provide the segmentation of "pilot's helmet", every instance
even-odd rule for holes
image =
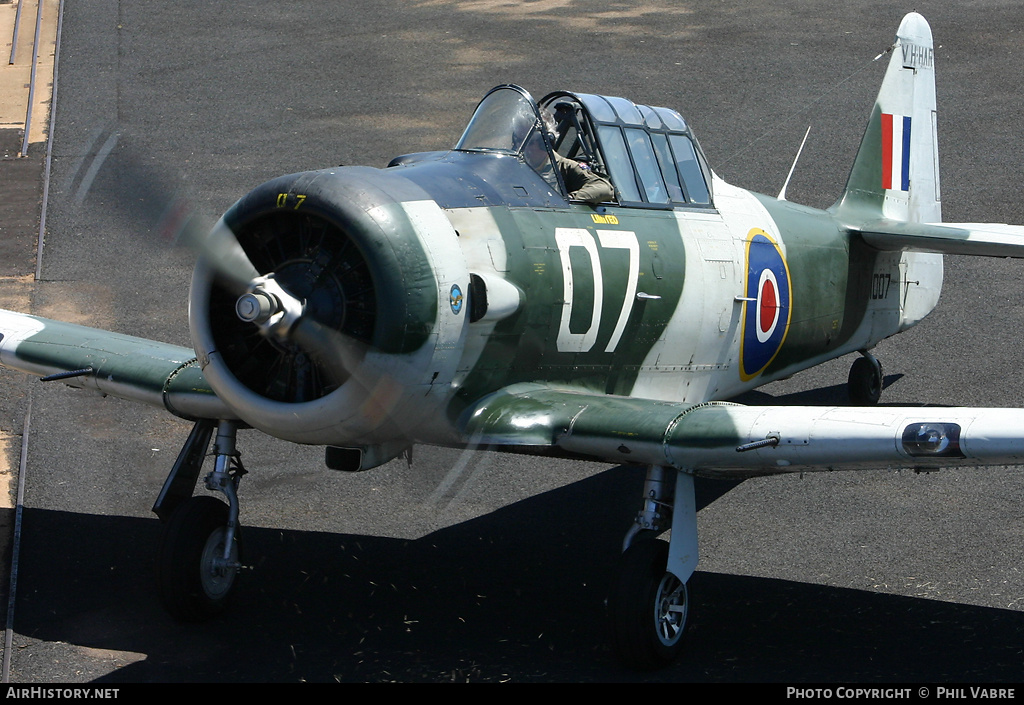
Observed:
[[[512,116],[512,143],[511,148],[518,151],[522,148],[524,144],[536,128],[537,122],[536,118],[532,110],[521,109],[516,114]]]
[[[553,143],[556,139],[558,135],[558,128],[556,120],[551,111],[547,108],[540,108],[540,114],[544,130],[544,131],[548,139]]]

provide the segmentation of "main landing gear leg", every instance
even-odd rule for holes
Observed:
[[[649,466],[644,491],[644,505],[626,536],[619,572],[609,602],[615,648],[619,659],[628,666],[645,669],[659,668],[671,663],[680,653],[689,610],[689,597],[687,583],[697,564],[697,531],[693,476],[670,468]],[[671,542],[661,541],[655,537],[672,526]]]
[[[217,423],[214,445],[215,469],[204,479],[207,489],[223,493],[228,500],[227,504],[211,496],[199,496],[183,499],[180,495],[189,478],[194,486],[201,463],[195,460],[196,446],[205,447],[199,423],[190,437],[157,503],[157,511],[166,521],[158,563],[158,585],[163,606],[175,618],[182,621],[202,621],[220,614],[226,607],[241,566],[237,489],[241,476],[246,473],[235,447],[237,425],[229,420]],[[167,499],[173,500],[171,510],[163,506]],[[207,431],[204,438],[207,445],[211,434]],[[191,460],[182,461],[191,452]]]
[[[851,404],[858,406],[872,406],[878,403],[882,389],[883,375],[881,364],[876,357],[866,351],[861,351],[862,357],[855,360],[851,367],[848,379],[848,393]]]

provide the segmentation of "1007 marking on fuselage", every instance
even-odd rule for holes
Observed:
[[[887,298],[891,282],[891,273],[874,273],[872,277],[871,299],[875,300]]]

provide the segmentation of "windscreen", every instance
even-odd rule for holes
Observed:
[[[538,121],[536,110],[531,100],[515,89],[503,88],[492,91],[481,101],[456,147],[457,150],[480,151],[498,151],[510,153],[518,153]]]

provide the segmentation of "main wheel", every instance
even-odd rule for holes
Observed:
[[[185,501],[174,511],[165,528],[157,565],[157,578],[162,605],[176,620],[194,622],[203,621],[219,615],[225,608],[236,583],[237,568],[220,565],[224,552],[228,507],[225,503],[211,496],[198,496]],[[237,526],[229,561],[236,566],[240,560],[240,545]]]
[[[638,540],[622,554],[619,574],[610,602],[614,642],[617,655],[625,665],[636,668],[651,669],[666,666],[677,658],[682,648],[689,607],[688,586],[666,570],[668,555],[668,543],[655,539]]]
[[[865,356],[856,359],[851,367],[848,379],[848,392],[851,403],[857,406],[872,406],[877,404],[881,396],[883,378],[881,365],[874,356]]]

